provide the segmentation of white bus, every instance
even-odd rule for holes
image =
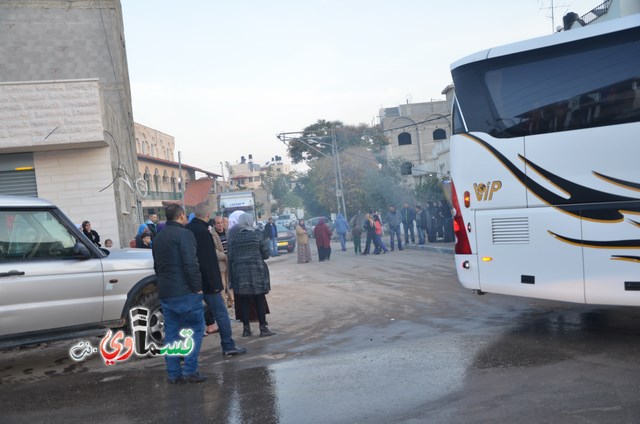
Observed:
[[[451,168],[455,231],[456,235],[455,260],[460,284],[481,294],[486,292],[591,304],[640,305],[640,13],[629,16],[492,49],[469,56],[453,64],[451,68],[456,93],[453,106],[453,134],[451,138]]]

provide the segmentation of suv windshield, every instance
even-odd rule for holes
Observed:
[[[51,258],[74,258],[74,246],[77,241],[76,237],[68,231],[50,211],[0,211],[0,262],[21,260]]]

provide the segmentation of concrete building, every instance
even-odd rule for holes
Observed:
[[[213,205],[217,203],[216,195],[221,189],[218,179],[221,175],[200,168],[176,161],[175,146],[175,137],[138,123],[134,123],[135,133],[135,141],[138,163],[137,181],[141,183],[146,192],[142,200],[142,209],[144,217],[152,213],[158,214],[160,220],[165,220],[163,207],[169,203],[182,202],[183,197],[180,182],[184,180],[184,202],[186,207],[193,207],[202,202],[206,201]],[[197,173],[205,175],[198,178]]]
[[[258,164],[253,162],[253,158],[251,154],[249,154],[248,159],[241,155],[240,163],[229,166],[229,182],[231,191],[240,190],[255,190],[262,187],[262,177],[261,166]]]
[[[134,184],[137,172],[130,90],[121,8],[119,0],[103,0],[99,2],[84,0],[24,0],[0,2],[0,141],[0,193],[37,196],[49,199],[62,208],[74,222],[89,220],[103,239],[110,238],[124,247],[137,226],[141,208],[141,198]]]
[[[398,159],[402,161],[402,171],[403,175],[419,178],[422,176],[435,174],[441,177],[448,175],[449,171],[448,153],[449,149],[449,140],[451,133],[451,123],[450,110],[453,98],[453,86],[448,86],[442,92],[447,99],[420,103],[410,103],[380,110],[380,120],[384,133],[389,141],[386,147],[386,155],[389,160]]]
[[[292,170],[291,165],[283,162],[282,157],[276,155],[263,165],[253,162],[253,155],[249,154],[247,157],[241,156],[239,164],[229,165],[229,190],[233,191],[242,190],[251,190],[255,192],[257,206],[256,209],[259,219],[265,219],[271,215],[272,206],[275,202],[270,192],[263,188],[262,184],[265,177],[268,173],[277,174],[283,174],[288,175]]]

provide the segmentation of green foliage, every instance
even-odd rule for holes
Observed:
[[[379,170],[369,170],[365,185],[365,189],[367,194],[367,203],[370,209],[386,210],[389,205],[394,205],[397,207],[406,201],[412,203],[414,197],[410,187],[405,184],[400,172],[402,160],[397,159],[393,159],[384,164]]]
[[[300,196],[292,191],[290,187],[292,178],[297,178],[297,173],[287,175],[271,171],[270,170],[262,175],[262,187],[268,191],[278,203],[272,205],[271,212],[274,213],[279,209],[283,207],[293,207],[295,208],[303,206],[303,201]]]
[[[332,156],[332,130],[335,134],[336,140],[336,147],[339,152],[355,147],[360,147],[373,152],[380,152],[387,142],[377,126],[372,127],[365,124],[353,125],[346,125],[339,121],[328,121],[322,119],[304,129],[304,136],[294,139],[289,142],[287,152],[294,164],[305,162],[310,165],[310,163],[323,157]]]
[[[399,164],[395,162],[388,163],[381,167],[381,160],[371,152],[362,147],[346,149],[339,154],[343,190],[348,217],[358,211],[367,211],[371,209],[379,209],[384,210],[390,204],[400,204],[405,201],[410,201],[414,198],[410,189],[405,186],[399,172]],[[306,175],[298,180],[300,185],[298,191],[303,199],[306,210],[312,215],[327,215],[331,212],[337,212],[337,205],[335,176],[332,158],[320,158],[310,163],[310,168]]]
[[[440,201],[445,200],[445,197],[440,179],[436,176],[426,176],[421,178],[421,181],[416,185],[415,190],[416,198],[419,202],[423,203],[427,201]]]

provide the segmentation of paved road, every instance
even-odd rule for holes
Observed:
[[[240,338],[241,323],[233,322],[237,342],[250,350],[247,355],[227,360],[222,357],[217,336],[207,336],[201,356],[202,371],[212,378],[205,384],[169,387],[165,382],[164,362],[161,358],[135,359],[108,368],[97,356],[76,364],[68,358],[68,350],[77,340],[0,353],[0,422],[105,422],[332,423],[472,423],[503,422],[534,423],[631,423],[640,421],[640,365],[639,310],[631,308],[592,307],[493,295],[477,296],[458,286],[450,254],[417,249],[365,257],[338,251],[335,246],[331,262],[297,265],[295,254],[269,259],[274,290],[269,296],[271,329],[279,334],[270,338]]]

